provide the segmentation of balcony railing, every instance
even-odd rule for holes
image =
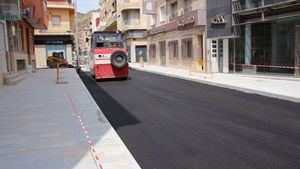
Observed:
[[[234,12],[246,11],[258,8],[262,8],[268,6],[270,6],[278,4],[291,2],[298,1],[296,0],[232,0],[232,3]]]
[[[70,30],[39,30],[38,33],[41,34],[74,34],[74,31]]]
[[[178,13],[179,12],[175,11],[173,12],[169,15],[169,19],[170,21],[175,19],[178,15]]]

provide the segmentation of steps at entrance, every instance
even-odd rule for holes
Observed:
[[[14,73],[10,74],[12,73],[4,73],[4,84],[7,85],[16,85],[20,82],[26,78],[27,74],[25,71],[24,72]]]

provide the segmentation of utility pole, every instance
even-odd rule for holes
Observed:
[[[77,15],[78,17],[77,13],[78,9],[77,8],[78,5],[77,0],[75,0],[75,37],[76,51],[76,59],[78,63],[79,49],[79,45],[78,30],[78,20]]]

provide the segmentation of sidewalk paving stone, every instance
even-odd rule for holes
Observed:
[[[68,98],[67,93],[71,95],[77,109],[81,116],[90,136],[94,142],[94,146],[100,158],[100,161],[104,169],[136,169],[140,168],[135,160],[97,105],[80,79],[75,70],[71,69],[65,69],[61,70],[62,81],[68,83],[62,84],[56,84],[56,70],[44,69],[31,74],[23,81],[15,86],[8,86],[0,87],[0,168],[11,169],[32,169],[41,168],[46,169],[50,168],[69,169],[84,169],[97,168],[89,149],[89,145],[84,133]]]

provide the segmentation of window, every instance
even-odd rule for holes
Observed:
[[[166,17],[166,11],[165,6],[161,6],[163,7],[160,7],[160,16],[159,14],[160,18],[160,22],[164,22]]]
[[[19,34],[19,30],[18,27],[16,23],[13,23],[12,25],[12,29],[13,43],[13,51],[14,51],[18,52],[19,50],[19,36],[20,38]]]
[[[193,39],[190,38],[182,40],[182,57],[186,59],[192,58],[193,56],[193,45],[192,40]]]
[[[122,12],[123,24],[126,25],[133,25],[140,24],[140,10],[138,9],[134,9],[132,10],[127,10]]]
[[[185,11],[184,9],[185,13],[191,12],[189,11],[192,11],[192,0],[185,0]]]
[[[132,10],[131,13],[131,24],[140,24],[140,13],[139,9],[135,10]]]
[[[171,19],[177,18],[176,17],[178,16],[177,9],[177,1],[173,3],[172,2],[171,7],[170,13]]]
[[[128,25],[129,23],[129,15],[128,11],[124,11],[123,14],[123,23],[124,25]]]
[[[60,26],[61,24],[61,16],[52,16],[52,26]]]
[[[22,25],[18,26],[20,27],[20,32],[21,36],[20,34],[21,38],[21,50],[24,51],[25,51],[25,39],[24,38],[25,34],[24,29]]]
[[[156,21],[156,15],[151,15],[150,22],[151,26],[154,25],[155,25]]]

